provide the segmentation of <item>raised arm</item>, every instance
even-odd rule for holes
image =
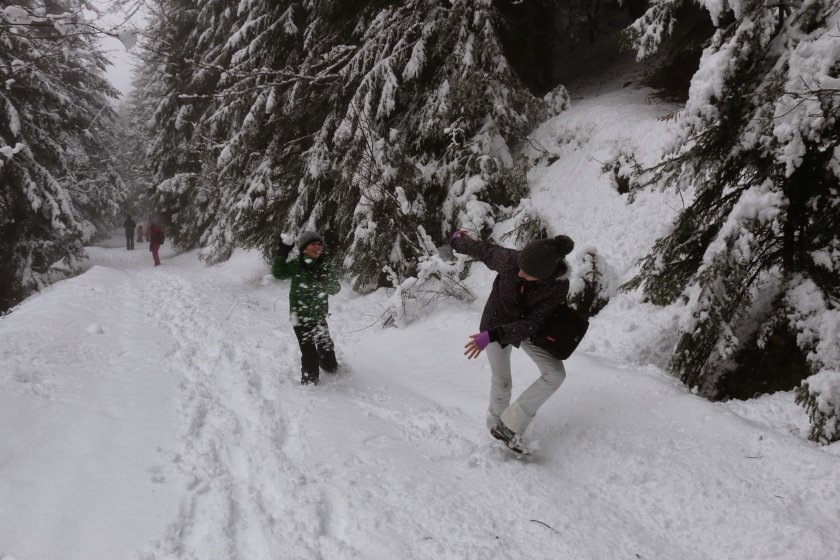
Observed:
[[[471,239],[464,234],[455,236],[451,240],[451,245],[454,250],[480,260],[490,269],[494,271],[499,272],[510,270],[518,270],[517,259],[517,251],[499,246],[493,243]]]
[[[279,279],[286,279],[291,277],[294,269],[294,265],[288,261],[288,257],[292,250],[293,246],[284,244],[281,240],[278,244],[278,252],[272,267],[272,274]]]

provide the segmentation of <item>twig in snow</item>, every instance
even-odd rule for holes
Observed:
[[[375,322],[365,327],[363,327],[359,329],[348,331],[337,331],[341,334],[352,334],[364,331],[377,325],[381,320],[382,316],[384,316],[384,312]]]
[[[534,519],[532,519],[529,521],[538,523],[550,529],[556,533],[559,534],[559,532],[555,529],[549,525],[541,521]]]

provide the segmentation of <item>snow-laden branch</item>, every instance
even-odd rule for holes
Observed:
[[[135,46],[139,32],[135,30],[123,29],[121,25],[109,29],[105,29],[94,23],[86,20],[79,14],[69,13],[40,15],[20,6],[9,6],[0,11],[0,36],[4,35],[34,41],[62,41],[72,37],[87,36],[108,36],[113,37],[121,41],[128,51]],[[32,29],[33,33],[23,32]]]

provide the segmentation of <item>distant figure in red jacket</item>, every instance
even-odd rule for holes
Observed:
[[[143,228],[142,224],[138,224],[136,232],[136,241],[138,242],[142,242],[143,240]]]
[[[159,251],[159,247],[163,244],[165,239],[163,230],[153,220],[147,230],[150,240],[150,244],[149,248],[152,253],[154,261],[154,266],[160,266]]]

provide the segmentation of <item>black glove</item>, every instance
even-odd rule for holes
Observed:
[[[282,239],[278,235],[277,242],[277,254],[284,259],[288,258],[288,257],[292,250],[294,246],[285,244]]]

